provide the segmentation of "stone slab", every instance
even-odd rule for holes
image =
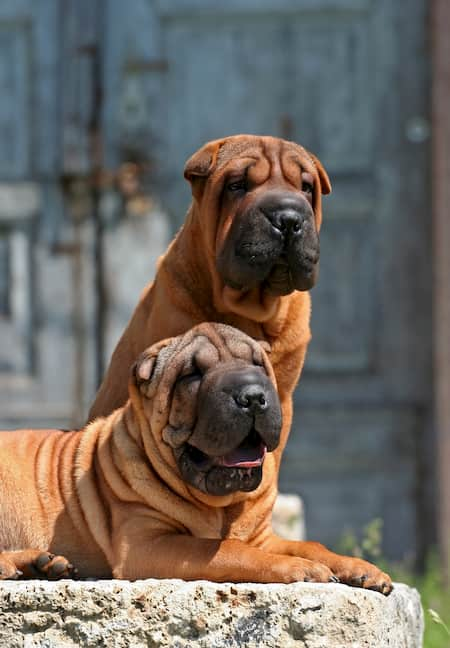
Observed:
[[[418,592],[399,583],[388,598],[376,593],[334,584],[295,583],[291,585],[221,584],[204,581],[150,580],[132,582],[115,580],[95,581],[5,581],[0,584],[0,647],[5,648],[65,648],[106,646],[140,648],[148,647],[199,648],[262,648],[266,647],[281,648],[418,648],[422,645],[423,617]]]

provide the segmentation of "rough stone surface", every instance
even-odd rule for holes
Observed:
[[[117,648],[127,647],[220,648],[246,647],[365,648],[416,648],[422,645],[423,618],[418,592],[399,583],[388,598],[374,592],[355,589],[343,585],[302,583],[288,585],[220,584],[203,581],[187,582],[176,580],[116,581],[66,581],[0,582],[0,647],[5,648],[45,648],[113,646]]]

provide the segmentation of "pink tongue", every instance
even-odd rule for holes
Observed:
[[[258,448],[245,448],[240,447],[220,457],[219,461],[220,465],[227,467],[243,467],[247,468],[260,466],[263,462],[267,451],[266,447],[262,442]]]

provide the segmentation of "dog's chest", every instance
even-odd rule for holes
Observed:
[[[195,520],[195,525],[190,525],[191,534],[197,537],[220,539],[234,539],[246,542],[251,537],[255,530],[255,523],[250,516],[239,514],[235,511],[229,511],[222,509],[209,510],[207,515],[204,514]]]
[[[255,530],[255,520],[250,516],[234,511],[224,511],[221,530],[221,539],[232,539],[239,540],[246,543],[252,536]]]

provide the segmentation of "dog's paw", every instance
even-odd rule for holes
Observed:
[[[15,567],[17,566],[11,561],[7,559],[0,556],[0,580],[15,580],[19,578],[23,573]]]
[[[302,580],[305,582],[317,582],[326,583],[331,582],[338,583],[339,579],[327,566],[319,562],[312,561],[306,560],[301,561],[309,564],[303,567],[304,574]]]
[[[393,588],[393,584],[389,575],[383,572],[374,565],[361,559],[347,557],[342,559],[337,569],[334,569],[334,573],[342,583],[355,587],[359,587],[376,591],[386,595],[390,594]]]
[[[76,576],[77,572],[76,568],[64,557],[47,552],[41,552],[32,562],[31,566],[37,577],[42,579],[55,580],[66,578],[73,578]]]
[[[275,578],[273,582],[278,582],[289,583],[302,581],[307,582],[325,583],[332,582],[339,582],[337,576],[324,564],[306,559],[288,556],[283,558],[274,565],[279,575]]]

